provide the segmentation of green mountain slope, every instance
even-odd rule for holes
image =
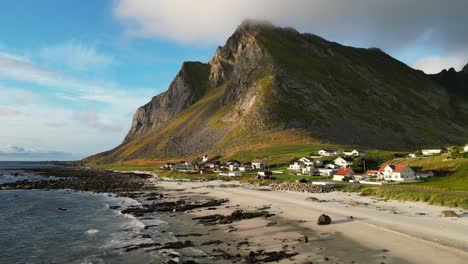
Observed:
[[[87,161],[105,163],[126,160],[146,159],[157,160],[196,156],[205,153],[214,155],[231,153],[244,149],[254,149],[261,146],[320,143],[351,145],[387,149],[409,149],[425,145],[446,144],[468,140],[468,124],[461,116],[468,117],[468,110],[462,106],[468,102],[464,97],[453,104],[453,90],[442,86],[420,71],[416,71],[377,49],[364,49],[349,47],[328,41],[311,34],[302,34],[292,29],[275,27],[267,23],[247,22],[240,26],[223,47],[219,47],[209,63],[185,63],[167,91],[155,97],[146,105],[138,109],[133,120],[132,127],[123,143],[114,149],[91,157]]]

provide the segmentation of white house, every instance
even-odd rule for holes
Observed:
[[[416,158],[416,154],[412,153],[411,153],[407,155],[409,156],[407,157],[412,158]]]
[[[252,165],[243,165],[238,168],[240,172],[241,171],[244,172],[253,171],[253,169]]]
[[[303,162],[299,161],[295,161],[294,163],[289,165],[288,169],[290,170],[297,171],[302,171],[302,170],[305,166],[305,164]]]
[[[351,166],[353,163],[354,159],[350,157],[339,157],[334,160],[334,164],[342,168],[345,168]]]
[[[272,172],[270,171],[259,171],[257,174],[257,178],[263,179],[267,179],[271,177],[272,176]]]
[[[466,144],[463,149],[465,151],[463,152],[468,152],[468,144]]]
[[[397,181],[401,182],[408,181],[413,181],[417,180],[417,176],[413,169],[410,167],[404,164],[382,164],[378,171],[380,178],[383,178],[384,180],[393,181]]]
[[[319,150],[319,152],[318,152],[320,156],[336,156],[341,154],[342,153],[338,150],[331,150],[321,149],[323,150]]]
[[[313,167],[314,163],[312,158],[303,157],[298,160],[299,161],[304,163],[304,165],[312,165]]]
[[[354,173],[352,169],[350,168],[342,168],[337,171],[337,173],[333,176],[333,180],[336,181],[342,181],[347,177],[352,177]]]
[[[303,167],[301,171],[303,175],[309,175],[311,176],[315,174],[315,169],[313,165],[305,165],[307,166]]]
[[[228,170],[230,171],[234,171],[239,169],[240,167],[240,165],[238,164],[231,164],[229,165],[228,166]]]
[[[430,149],[422,149],[422,154],[426,156],[441,154],[442,152],[442,148],[432,148]]]
[[[230,171],[232,172],[219,173],[219,176],[234,177],[238,177],[242,176],[242,173],[239,171]]]
[[[260,159],[254,159],[252,162],[252,166],[254,170],[259,170],[264,168],[265,166],[265,161]]]
[[[349,151],[345,151],[342,153],[346,156],[352,156],[356,157],[358,156],[362,156],[366,155],[366,152],[354,149],[355,150]]]
[[[319,175],[324,176],[331,176],[335,174],[338,170],[334,169],[322,168],[318,168],[317,170]]]
[[[339,166],[333,163],[329,163],[325,165],[324,168],[329,169],[337,169],[338,171],[339,167]]]

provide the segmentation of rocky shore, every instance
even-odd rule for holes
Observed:
[[[332,185],[313,185],[309,183],[273,183],[275,184],[270,184],[269,186],[272,190],[281,191],[293,191],[297,192],[314,193],[324,193],[331,192],[335,190],[336,190],[336,186]]]
[[[69,189],[69,190],[102,193],[135,199],[140,202],[140,205],[123,208],[119,206],[113,206],[109,209],[117,210],[124,214],[129,214],[136,217],[145,224],[141,236],[151,242],[133,244],[120,248],[115,248],[123,254],[139,250],[143,252],[154,251],[162,252],[167,258],[167,263],[263,263],[274,262],[286,259],[290,259],[298,254],[286,248],[278,250],[267,250],[260,248],[249,250],[249,242],[240,238],[232,239],[236,228],[229,228],[231,242],[226,242],[226,232],[214,227],[218,225],[225,227],[233,223],[255,218],[267,219],[273,216],[267,209],[247,211],[241,210],[236,206],[228,206],[229,199],[212,199],[206,196],[194,195],[182,189],[169,192],[157,185],[151,175],[131,173],[120,173],[107,170],[67,167],[66,168],[44,169],[35,169],[30,171],[45,177],[54,177],[54,179],[46,180],[21,180],[16,182],[0,184],[0,190],[13,190],[20,189],[31,190],[35,189],[46,190]],[[154,236],[153,227],[163,233],[174,233],[175,241],[160,241],[158,236]],[[200,217],[193,217],[189,215],[191,212],[198,211],[212,212],[221,208],[225,210],[231,210],[230,213],[207,214]],[[170,226],[164,229],[157,223],[152,223],[152,219],[166,219]],[[202,250],[202,254],[189,254],[191,248]],[[65,208],[57,208],[57,210],[68,210]],[[180,232],[184,229],[188,232]]]

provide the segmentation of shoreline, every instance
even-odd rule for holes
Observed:
[[[233,203],[242,204],[247,210],[256,206],[267,204],[271,207],[270,211],[290,221],[307,221],[299,224],[303,229],[331,233],[358,244],[353,250],[363,250],[369,254],[376,250],[385,249],[387,253],[384,262],[389,264],[392,257],[399,260],[393,263],[421,263],[464,263],[468,257],[468,214],[463,209],[456,209],[457,213],[462,215],[458,218],[443,218],[439,216],[442,210],[455,210],[452,208],[435,206],[414,202],[386,201],[370,197],[363,197],[353,193],[334,192],[328,193],[306,193],[275,191],[261,191],[240,186],[232,188],[226,188],[223,182],[186,182],[180,183],[163,181],[158,184],[167,189],[183,186],[195,192],[208,192],[210,196],[227,198]],[[330,226],[317,226],[315,222],[321,212],[330,215],[333,221]],[[337,252],[350,249],[338,243],[330,246]],[[308,197],[316,198],[322,202],[304,201]],[[357,261],[367,263],[368,259],[362,257]],[[401,247],[401,243],[405,243],[406,247]],[[242,234],[248,236],[248,233]]]
[[[303,193],[254,189],[250,186],[216,181],[189,182],[163,181],[142,172],[136,173],[104,172],[100,170],[88,170],[83,178],[85,183],[92,174],[102,179],[102,173],[114,175],[104,181],[124,176],[131,176],[126,190],[120,186],[110,193],[136,200],[141,206],[115,209],[133,215],[145,225],[143,232],[144,237],[153,239],[152,243],[132,245],[121,250],[176,250],[165,252],[167,263],[248,263],[263,263],[276,260],[280,263],[354,263],[463,263],[468,257],[468,240],[462,235],[468,233],[468,215],[464,214],[461,218],[442,218],[437,215],[443,209],[447,208],[411,202],[386,201],[370,197],[363,197],[353,193],[334,192],[326,193]],[[317,226],[316,221],[321,212],[331,216],[332,224],[325,226]],[[173,232],[174,241],[161,241],[158,232]],[[163,227],[151,222],[156,217],[169,224]],[[88,189],[90,182],[80,185],[72,182],[72,186]],[[34,188],[28,183],[22,183],[18,187]],[[48,189],[46,183],[37,183],[37,187]],[[73,173],[82,169],[65,169]],[[309,197],[315,197],[315,201],[304,201]],[[52,186],[62,189],[62,184]],[[213,205],[207,201],[217,201]],[[61,171],[54,168],[55,174]]]

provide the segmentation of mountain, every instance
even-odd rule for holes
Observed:
[[[212,155],[233,153],[242,149],[253,149],[265,146],[278,146],[292,144],[328,143],[387,149],[405,150],[426,145],[438,145],[466,141],[468,137],[468,110],[466,97],[453,102],[455,90],[435,81],[433,77],[411,68],[376,48],[365,49],[349,47],[334,43],[312,34],[300,33],[293,29],[276,27],[268,23],[248,21],[240,25],[224,46],[218,48],[214,56],[208,63],[185,62],[165,93],[158,94],[147,104],[139,108],[134,116],[131,129],[122,144],[112,150],[90,157],[86,161],[106,163],[125,160],[154,159],[158,160],[191,157],[207,153]]]
[[[431,75],[430,76],[433,81],[444,87],[453,95],[464,97],[468,97],[468,64],[458,73],[453,67],[448,70],[444,70],[437,74]]]

